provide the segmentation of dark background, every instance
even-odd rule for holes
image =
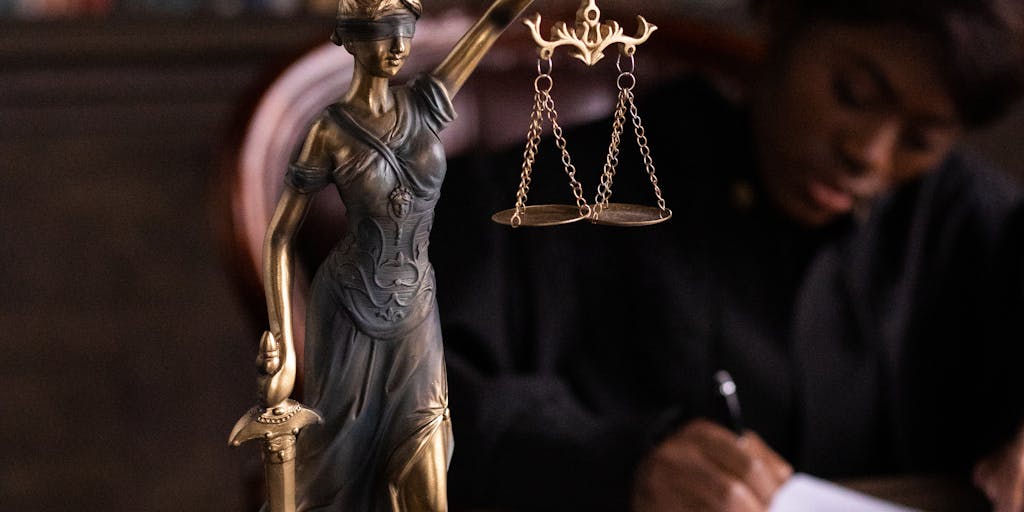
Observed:
[[[231,132],[241,129],[246,105],[282,66],[326,38],[330,16],[287,18],[90,19],[37,22],[0,21],[0,340],[0,443],[0,510],[244,510],[256,506],[261,472],[254,448],[228,449],[226,435],[237,418],[255,401],[254,346],[262,327],[241,297],[220,244],[218,174]],[[1020,175],[1024,116],[1017,115],[996,129],[972,139],[972,144]]]
[[[260,330],[238,296],[218,240],[217,167],[228,133],[240,124],[242,108],[279,67],[322,38],[330,19],[279,20],[100,20],[13,24],[0,28],[0,241],[0,323],[3,341],[0,431],[5,452],[0,457],[0,510],[36,511],[79,510],[245,510],[261,475],[255,449],[228,449],[227,435],[235,421],[255,402],[254,346]]]

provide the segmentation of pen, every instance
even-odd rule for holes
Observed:
[[[738,436],[742,436],[744,431],[740,406],[738,398],[736,385],[728,371],[724,370],[720,370],[715,373],[714,377],[717,384],[717,390],[724,400],[728,412],[729,428]]]

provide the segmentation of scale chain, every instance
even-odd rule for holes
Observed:
[[[628,69],[623,68],[623,54],[619,53],[616,60],[616,67],[619,72],[616,82],[618,92],[610,143],[605,165],[601,177],[595,202],[597,203],[592,220],[597,220],[601,212],[608,207],[612,192],[613,181],[619,162],[618,158],[621,144],[621,136],[624,130],[626,113],[631,103],[629,99],[636,84],[636,79],[633,73],[635,69],[635,59],[632,54],[628,54]]]
[[[657,204],[662,213],[662,216],[671,215],[671,210],[668,209],[659,186],[652,157],[650,151],[641,118],[635,103],[635,99],[631,88],[626,91],[631,116],[638,145],[639,145],[644,164],[657,199]]]
[[[520,183],[517,192],[515,210],[511,220],[512,227],[519,227],[522,222],[522,216],[525,212],[525,206],[531,180],[532,171],[541,137],[544,106],[543,93],[539,85],[539,81],[542,76],[547,76],[550,81],[550,76],[542,73],[535,82],[534,108],[531,114],[531,123],[528,131],[527,142],[524,152]]]
[[[613,21],[602,22],[595,0],[581,0],[582,4],[577,12],[575,26],[560,21],[552,27],[551,42],[540,36],[540,15],[526,22],[538,46],[537,75],[534,81],[534,102],[514,209],[496,213],[492,218],[497,222],[517,227],[524,225],[542,226],[568,223],[584,219],[602,225],[635,226],[655,224],[670,219],[672,214],[663,197],[643,124],[636,105],[634,91],[637,81],[635,73],[635,51],[657,27],[646,22],[641,16],[637,16],[640,27],[636,37],[625,37],[621,25]],[[593,203],[588,204],[571,158],[553,99],[552,56],[554,49],[564,45],[571,46],[570,54],[591,66],[603,57],[606,49],[613,45],[619,45],[616,66],[619,73],[616,81],[617,91],[609,144]],[[566,204],[526,206],[534,166],[537,162],[538,151],[546,122],[550,122],[554,141],[561,154],[561,161],[576,203],[576,213]],[[622,154],[622,139],[628,124],[632,124],[645,169],[657,200],[657,207],[623,203],[612,204],[613,187]]]
[[[554,107],[554,101],[548,92],[545,92],[545,101],[544,105],[547,112],[547,116],[552,125],[552,131],[555,137],[556,145],[559,149],[561,153],[561,159],[564,169],[570,180],[570,185],[581,217],[589,217],[592,211],[590,207],[583,196],[582,186],[577,180],[575,175],[576,171],[575,166],[572,164],[570,155],[567,149],[567,143],[564,137],[562,129],[557,121],[558,114]]]
[[[615,111],[610,144],[604,168],[601,177],[597,197],[595,198],[596,208],[594,215],[596,217],[607,207],[612,193],[613,180],[619,163],[618,157],[620,152],[621,136],[624,130],[625,119],[627,108],[625,91],[620,89]]]

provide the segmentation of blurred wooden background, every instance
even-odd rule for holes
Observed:
[[[242,108],[279,68],[327,36],[330,19],[316,18],[210,20],[206,19],[61,21],[42,23],[0,22],[0,306],[2,391],[0,433],[5,449],[0,459],[0,510],[62,511],[67,510],[255,510],[251,491],[262,477],[254,449],[229,450],[225,441],[231,425],[254,401],[254,345],[261,327],[252,322],[218,252],[216,198],[211,194],[219,151]],[[1016,116],[977,143],[1004,164],[1020,172],[1022,116]]]
[[[0,459],[0,510],[50,511],[67,510],[256,510],[246,500],[261,475],[256,452],[245,447],[230,451],[225,441],[233,423],[255,401],[254,344],[259,331],[246,315],[217,249],[212,189],[217,154],[238,109],[276,69],[325,37],[330,19],[244,20],[96,21],[0,26],[0,202],[0,323],[4,350],[0,426],[5,452]]]

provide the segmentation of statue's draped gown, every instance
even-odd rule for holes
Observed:
[[[285,182],[302,193],[312,193],[333,182],[347,208],[349,231],[321,265],[312,283],[305,344],[305,402],[321,412],[326,424],[305,430],[299,437],[297,467],[298,504],[301,511],[339,510],[352,511],[432,510],[445,507],[445,474],[452,446],[441,332],[435,298],[435,280],[427,252],[433,212],[447,168],[443,149],[437,135],[456,115],[442,85],[426,74],[405,85],[394,87],[396,125],[382,138],[370,134],[340,105],[329,106],[321,122],[342,130],[357,142],[343,162],[331,157],[333,168],[318,168],[299,161],[290,166]]]

